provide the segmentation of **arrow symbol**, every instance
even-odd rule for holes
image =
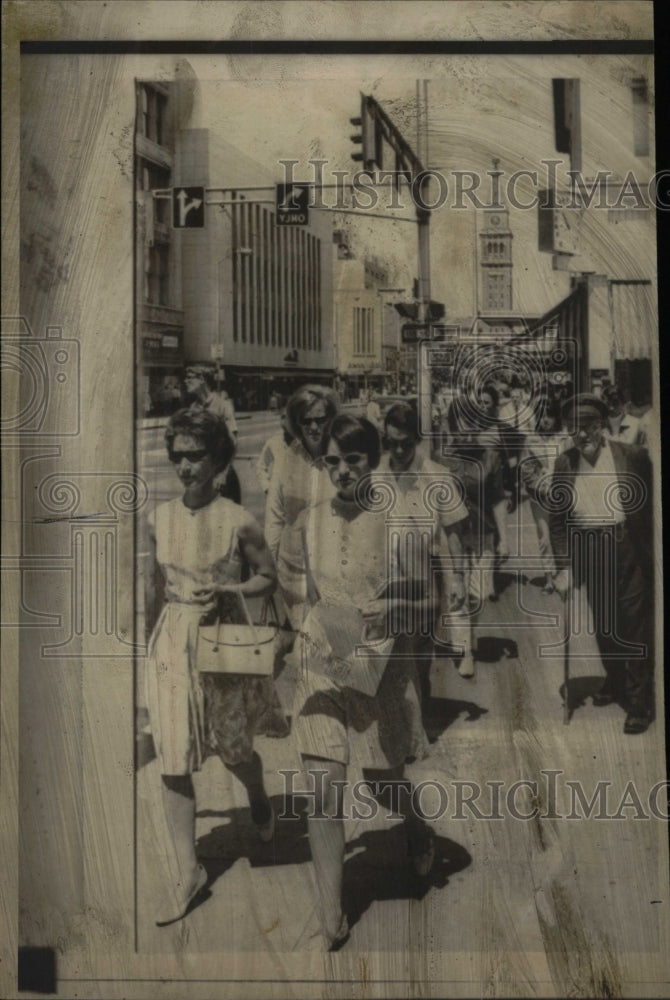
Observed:
[[[278,210],[286,212],[293,211],[302,211],[302,206],[300,201],[303,191],[307,190],[303,187],[298,187],[294,186],[289,190],[285,191],[284,197],[284,201],[278,206]]]
[[[186,218],[191,211],[196,210],[201,206],[203,200],[196,198],[192,199],[189,203],[187,192],[182,188],[177,195],[177,200],[179,204],[179,221],[180,227],[186,227]]]

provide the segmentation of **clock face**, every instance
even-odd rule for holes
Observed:
[[[489,221],[491,226],[496,227],[500,225],[501,221],[501,220],[499,215],[494,215],[490,216]]]

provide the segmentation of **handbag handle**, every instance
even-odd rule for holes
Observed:
[[[256,630],[256,626],[253,622],[244,595],[238,591],[236,595],[239,599],[247,624],[251,628],[255,644],[260,645],[258,634]],[[220,643],[220,631],[222,624],[221,617],[218,613],[216,639],[215,638],[214,651],[218,650]]]
[[[280,621],[278,608],[273,593],[264,598],[260,614],[260,619],[259,623],[262,627],[267,625],[269,616],[273,614],[276,624],[279,626]]]
[[[257,635],[256,627],[252,620],[244,595],[238,591],[237,594],[239,598],[247,624],[251,628],[255,643],[259,645],[258,633]]]

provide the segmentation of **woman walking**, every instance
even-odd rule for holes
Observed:
[[[469,527],[464,536],[464,547],[468,556],[469,570],[466,575],[470,602],[476,609],[484,600],[496,597],[493,578],[496,548],[500,559],[507,558],[506,521],[508,502],[504,487],[504,465],[500,437],[494,413],[489,418],[486,412],[487,402],[460,397],[450,407],[438,450],[434,454],[435,460],[444,465],[464,487],[467,507],[470,515]],[[481,393],[493,400],[491,386]]]
[[[540,406],[536,433],[526,437],[525,446],[520,465],[520,476],[529,496],[530,506],[537,532],[539,550],[545,575],[543,593],[550,594],[555,590],[553,580],[556,573],[556,565],[551,543],[549,524],[549,513],[551,506],[548,500],[552,478],[557,457],[571,445],[571,439],[568,435],[561,433],[562,421],[559,406],[546,402]]]
[[[292,439],[274,464],[267,496],[265,524],[265,536],[277,566],[279,589],[291,624],[296,628],[300,623],[300,611],[304,602],[304,575],[300,567],[295,565],[292,529],[302,511],[333,492],[323,461],[330,426],[339,409],[338,396],[329,388],[317,385],[304,385],[287,402],[286,417],[287,430]]]
[[[170,420],[166,432],[167,453],[183,486],[183,495],[157,507],[149,519],[151,558],[146,586],[147,630],[153,628],[149,644],[146,670],[147,698],[152,733],[160,767],[164,811],[175,854],[178,875],[169,908],[156,921],[161,925],[181,918],[206,884],[207,874],[197,860],[195,846],[195,796],[192,776],[209,753],[217,753],[226,767],[246,787],[253,821],[262,840],[272,839],[275,818],[264,787],[262,761],[252,745],[259,721],[277,703],[271,678],[239,674],[199,674],[197,660],[199,626],[219,618],[225,622],[244,622],[242,600],[271,594],[277,585],[274,563],[257,522],[244,508],[220,495],[216,484],[233,458],[234,446],[223,419],[203,409],[179,410]],[[248,566],[249,578],[242,582],[242,567]]]
[[[409,614],[435,614],[427,602],[393,597],[390,589],[385,512],[372,509],[361,495],[361,487],[379,462],[381,449],[378,431],[367,419],[340,415],[333,421],[324,459],[337,494],[304,512],[296,527],[302,538],[303,570],[306,577],[309,609],[302,626],[300,671],[296,694],[298,713],[294,734],[309,781],[314,782],[316,818],[308,819],[309,839],[314,862],[324,936],[329,949],[337,948],[348,938],[348,925],[341,898],[345,837],[338,801],[349,764],[358,764],[375,797],[381,798],[382,787],[394,795],[396,808],[404,817],[410,857],[419,876],[428,874],[434,855],[433,835],[422,818],[410,784],[403,777],[405,760],[425,756],[428,744],[422,727],[417,675],[411,649],[400,659],[403,639],[387,635],[389,619],[400,621]],[[368,662],[355,651],[362,638],[373,644],[377,657]]]

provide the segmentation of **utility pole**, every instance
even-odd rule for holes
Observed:
[[[430,276],[430,210],[417,205],[416,210],[418,233],[419,322],[428,324],[430,317],[429,313],[431,299]],[[430,371],[426,364],[423,352],[419,351],[418,362],[418,385],[420,428],[431,428],[432,420],[431,389],[432,391]],[[424,150],[427,150],[428,141],[427,102],[427,81],[423,80],[424,105],[423,110]],[[420,201],[425,204],[429,178],[425,175],[420,182]],[[417,81],[417,95],[420,99],[419,81]]]
[[[414,151],[383,109],[372,96],[361,94],[361,115],[351,119],[351,124],[360,128],[360,133],[350,136],[357,148],[351,158],[362,163],[363,169],[371,171],[376,167],[383,169],[381,152],[385,143],[395,154],[396,184],[400,184],[401,175],[410,183],[415,202],[418,237],[418,279],[417,318],[420,324],[429,324],[431,304],[430,287],[430,222],[431,210],[427,206],[427,190],[429,177],[418,152]],[[426,429],[431,427],[431,412],[430,371],[421,363],[418,374],[418,388],[420,399],[420,427]],[[427,81],[417,81],[416,87],[417,101],[417,127],[418,147],[427,146]]]

